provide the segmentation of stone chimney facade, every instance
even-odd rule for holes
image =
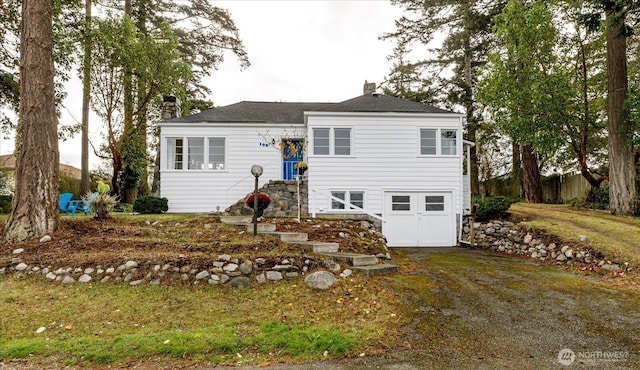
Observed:
[[[367,82],[366,79],[363,88],[363,94],[366,95],[370,95],[375,93],[376,91],[376,83],[374,82]]]
[[[172,95],[167,95],[163,97],[162,119],[165,120],[181,117],[181,102],[176,96]]]

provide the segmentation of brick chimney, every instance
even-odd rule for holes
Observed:
[[[367,82],[366,79],[363,88],[363,94],[366,95],[370,95],[375,93],[376,91],[376,83],[374,82]]]
[[[165,120],[181,117],[181,102],[176,96],[172,95],[167,95],[163,97],[162,119]]]

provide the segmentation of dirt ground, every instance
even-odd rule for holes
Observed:
[[[43,244],[36,239],[0,247],[0,268],[10,267],[14,249],[24,249],[19,255],[20,260],[30,266],[74,267],[103,266],[116,266],[130,260],[134,260],[144,267],[168,263],[181,265],[188,264],[194,268],[211,266],[220,254],[239,255],[250,258],[263,257],[276,259],[283,256],[302,255],[309,252],[309,248],[281,242],[276,237],[259,235],[255,237],[241,228],[220,223],[215,216],[202,216],[184,221],[173,221],[165,217],[155,222],[153,214],[147,217],[140,215],[133,219],[113,218],[103,221],[97,221],[88,217],[62,218],[59,229],[51,234],[52,240]],[[362,227],[360,222],[315,219],[299,223],[291,219],[266,219],[262,222],[277,223],[278,231],[308,232],[309,240],[339,242],[341,251],[371,254],[387,252],[381,234]],[[0,225],[0,234],[5,226]]]

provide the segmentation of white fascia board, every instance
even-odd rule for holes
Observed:
[[[305,127],[305,124],[301,123],[284,123],[262,122],[237,122],[239,123],[231,122],[195,122],[191,123],[187,122],[160,122],[156,125],[159,127],[224,127],[255,127],[266,126],[271,127],[275,126],[290,127]]]

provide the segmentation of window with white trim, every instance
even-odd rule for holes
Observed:
[[[420,155],[439,155],[448,156],[457,155],[457,130],[437,129],[420,129]]]
[[[441,130],[441,155],[457,155],[457,130]]]
[[[439,196],[425,196],[425,211],[444,211],[445,209],[444,196],[437,195]]]
[[[183,169],[183,138],[167,138],[167,168],[179,170]]]
[[[225,170],[225,138],[208,138],[209,156],[208,165],[208,169],[213,170]]]
[[[352,153],[352,147],[351,128],[313,128],[313,155],[332,156],[350,156]]]
[[[347,209],[351,210],[358,210],[357,207],[364,209],[364,191],[332,191],[331,194],[334,197],[344,201],[344,203],[339,201],[335,199],[331,199],[331,210],[343,210]],[[347,204],[350,206],[347,208]]]
[[[435,155],[437,152],[436,136],[437,130],[435,129],[420,129],[420,145],[421,155]]]
[[[393,211],[411,211],[411,196],[409,195],[393,195],[392,198],[392,202],[391,207]]]
[[[167,161],[166,168],[173,170],[222,170],[226,169],[226,139],[222,137],[170,137],[166,139],[166,157]]]
[[[198,170],[204,169],[204,138],[189,137],[187,138],[188,166],[188,170],[200,169]]]

